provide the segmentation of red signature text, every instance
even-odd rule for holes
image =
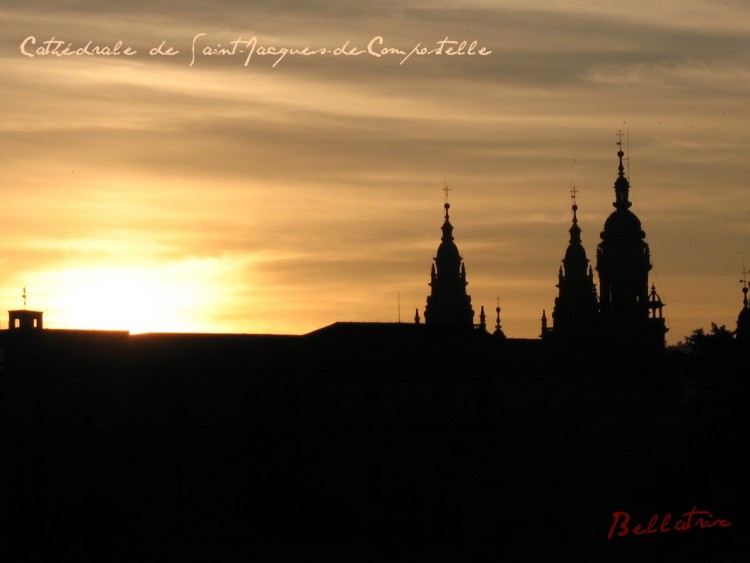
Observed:
[[[724,528],[731,526],[731,522],[725,519],[716,517],[707,510],[699,510],[694,506],[691,510],[674,519],[672,513],[667,513],[662,516],[655,514],[647,521],[634,522],[629,513],[618,511],[612,513],[612,523],[607,537],[611,540],[614,536],[621,537],[632,535],[637,536],[660,533],[668,533],[673,531],[682,532],[697,529],[705,529],[717,527]]]

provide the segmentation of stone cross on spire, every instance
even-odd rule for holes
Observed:
[[[445,195],[444,196],[444,203],[447,204],[448,202],[448,192],[452,190],[447,186],[447,182],[444,181],[444,186],[443,190]]]
[[[622,139],[624,135],[624,134],[621,129],[617,131],[616,136],[618,136],[618,142],[616,143],[620,148],[621,150],[622,146]]]
[[[572,186],[570,190],[571,195],[571,199],[573,203],[574,207],[576,204],[576,195],[579,191],[574,184]]]

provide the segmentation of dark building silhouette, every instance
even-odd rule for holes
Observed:
[[[43,312],[37,311],[25,310],[13,310],[9,311],[9,321],[8,328],[11,330],[43,330]]]
[[[741,447],[747,389],[746,366],[727,365],[718,386],[692,388],[679,383],[685,365],[647,363],[639,370],[660,383],[649,388],[615,376],[611,365],[594,357],[560,362],[543,340],[506,338],[501,327],[499,299],[494,335],[488,334],[484,307],[476,331],[463,262],[453,239],[446,201],[442,241],[434,262],[424,324],[417,309],[413,323],[335,323],[305,335],[192,334],[129,334],[125,332],[42,330],[41,313],[10,311],[13,322],[0,339],[0,561],[226,561],[338,559],[347,561],[414,560],[555,560],[567,552],[585,561],[657,561],[740,560],[747,550],[744,452]],[[576,203],[553,316],[555,327],[542,326],[545,338],[577,339],[588,333],[593,344],[605,346],[621,320],[633,321],[620,329],[629,342],[664,335],[661,298],[648,283],[649,255],[639,221],[630,213],[621,153],[617,210],[606,224],[597,265],[608,296],[606,315],[598,310],[592,271],[582,245]],[[693,507],[736,522],[732,527],[608,538],[615,511],[625,511],[644,527],[655,512],[678,516]],[[736,338],[748,333],[747,283]],[[597,338],[591,335],[605,319],[611,326]],[[461,330],[434,330],[428,325],[457,327]]]
[[[748,287],[745,270],[743,272],[743,280],[740,281],[743,283],[742,293],[743,291],[743,305],[737,320],[737,327],[735,333],[735,339],[740,348],[746,350],[750,350],[750,308],[748,304]]]
[[[597,333],[599,306],[595,284],[591,267],[581,240],[581,229],[578,225],[577,212],[578,207],[575,201],[575,189],[573,189],[573,216],[569,243],[558,276],[558,284],[559,294],[555,301],[553,313],[553,326],[550,330],[543,327],[543,338],[552,337],[556,344],[571,352],[576,352],[593,349],[593,340]],[[546,313],[542,314],[546,322]]]
[[[599,275],[600,291],[600,324],[602,344],[611,351],[617,353],[627,352],[636,355],[658,353],[664,350],[666,329],[662,313],[663,304],[653,288],[649,294],[648,274],[652,267],[649,247],[645,240],[646,235],[637,216],[630,209],[629,193],[630,185],[624,173],[623,158],[624,154],[621,147],[617,154],[619,158],[618,175],[614,185],[615,194],[614,211],[606,220],[597,251],[596,269]]]
[[[445,220],[442,226],[442,236],[431,272],[431,293],[427,298],[427,302],[424,314],[425,324],[433,326],[472,329],[474,313],[471,303],[471,297],[467,293],[466,289],[467,283],[465,266],[453,238],[453,227],[450,222],[449,215],[450,204],[445,201]]]
[[[627,510],[635,519],[650,518],[656,509],[680,514],[694,506],[731,519],[746,505],[737,493],[744,465],[717,448],[717,438],[729,441],[736,425],[692,428],[690,414],[667,395],[656,395],[612,379],[606,369],[582,366],[569,378],[556,362],[544,363],[540,341],[506,341],[497,355],[493,336],[476,330],[453,334],[410,323],[337,323],[303,336],[166,334],[133,335],[98,331],[0,331],[0,522],[0,558],[4,561],[232,561],[305,559],[311,554],[350,560],[384,560],[403,553],[411,560],[459,560],[466,555],[505,560],[553,560],[566,549],[592,561],[688,560],[696,541],[714,541],[730,554],[744,527],[695,531],[693,543],[670,536],[606,539],[614,511]],[[685,459],[707,465],[684,472]]]

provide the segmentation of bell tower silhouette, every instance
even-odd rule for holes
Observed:
[[[652,302],[655,289],[649,294],[648,274],[652,268],[650,252],[640,220],[629,208],[633,205],[629,200],[630,184],[624,173],[622,143],[622,132],[619,132],[618,150],[617,155],[619,159],[618,174],[614,184],[615,198],[613,205],[615,209],[605,222],[597,252],[596,269],[599,275],[600,291],[600,310],[602,334],[605,344],[618,350],[638,353],[648,349],[655,351],[664,350],[664,335],[666,330],[661,312],[662,302]],[[652,321],[649,317],[649,312],[658,308],[658,315]]]
[[[558,284],[559,294],[555,301],[553,313],[553,327],[551,333],[558,344],[563,345],[568,349],[578,349],[592,345],[592,339],[596,334],[599,306],[592,270],[581,240],[581,229],[578,225],[576,196],[577,190],[573,186],[571,193],[573,215],[569,243],[558,276]]]
[[[446,184],[445,189],[445,201],[444,205],[445,213],[441,241],[431,269],[431,293],[427,298],[427,302],[424,314],[425,324],[435,326],[447,326],[461,328],[472,329],[474,313],[471,303],[471,298],[467,293],[466,269],[457,247],[454,242],[453,229],[449,216],[450,205],[447,200],[449,189]]]

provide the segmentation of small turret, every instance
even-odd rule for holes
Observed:
[[[501,322],[501,315],[500,317],[501,310],[499,302],[500,302],[500,297],[497,297],[496,318],[496,322],[495,329],[492,335],[500,339],[505,339],[505,335],[502,329]]]

